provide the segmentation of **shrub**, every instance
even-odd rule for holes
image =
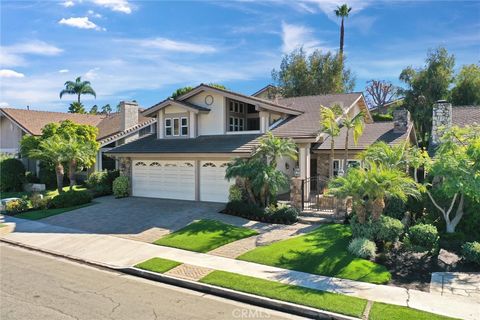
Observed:
[[[84,204],[92,202],[92,194],[88,191],[76,191],[72,190],[72,191],[63,192],[56,196],[50,201],[49,206],[53,208],[65,208]]]
[[[268,217],[269,222],[277,222],[289,224],[296,222],[299,214],[299,210],[294,207],[292,207],[284,205],[281,205],[277,207],[273,206],[268,208],[266,212]]]
[[[232,201],[226,204],[225,212],[229,214],[251,219],[260,219],[265,216],[265,212],[260,207],[255,204],[251,204],[246,202],[240,201]]]
[[[375,122],[379,122],[392,121],[393,119],[393,115],[389,114],[372,113],[372,117]]]
[[[45,197],[38,193],[33,193],[30,197],[29,199],[32,207],[34,209],[45,209],[49,206],[50,200],[49,198]]]
[[[243,197],[242,195],[242,191],[240,187],[236,185],[232,185],[229,189],[229,196],[228,198],[229,202],[236,201],[241,201]]]
[[[56,175],[54,166],[42,161],[39,165],[39,177],[40,183],[45,184],[48,189],[57,187],[56,186]],[[64,176],[64,183],[66,178]]]
[[[356,215],[353,215],[350,220],[350,224],[353,237],[354,238],[365,238],[370,240],[374,240],[375,238],[375,230],[370,220],[366,221],[364,224],[360,224]]]
[[[405,242],[410,249],[420,252],[425,251],[429,251],[433,249],[436,245],[439,239],[438,232],[436,227],[430,224],[418,224],[413,226],[409,229],[406,237],[405,238]]]
[[[20,160],[13,158],[8,158],[0,161],[0,190],[4,192],[7,191],[22,191],[22,187],[25,180],[25,168],[23,164]]]
[[[25,181],[28,183],[40,183],[40,181],[38,177],[33,173],[29,171],[27,171],[25,175]]]
[[[407,210],[406,204],[402,201],[399,199],[393,198],[388,200],[385,210],[385,215],[393,218],[401,220],[405,215],[405,213]]]
[[[462,254],[465,259],[466,260],[480,265],[480,242],[466,242],[462,247]]]
[[[12,200],[6,203],[5,210],[8,214],[14,215],[25,211],[28,210],[28,203],[26,200],[22,199],[18,199],[16,200]]]
[[[92,191],[95,197],[99,196],[108,195],[112,194],[113,188],[113,182],[119,175],[119,170],[112,170],[110,171],[105,171],[95,172],[91,174],[88,178],[86,182],[87,187]]]
[[[118,176],[113,182],[113,194],[114,194],[116,198],[128,197],[129,195],[129,178],[125,176]]]
[[[465,243],[467,239],[466,235],[462,232],[456,232],[454,233],[444,233],[440,235],[440,247],[450,251],[460,252],[463,244]]]
[[[403,232],[404,226],[400,220],[391,217],[385,216],[381,216],[380,220],[374,224],[375,234],[374,236],[375,240],[387,242],[396,242],[399,238]]]
[[[224,212],[233,215],[238,216],[252,220],[274,223],[281,223],[290,224],[296,222],[299,212],[296,208],[290,207],[283,205],[277,207],[273,205],[266,209],[261,208],[255,204],[236,200],[238,201],[230,201],[226,206]]]
[[[374,242],[365,238],[354,238],[350,243],[348,247],[348,251],[352,254],[358,257],[363,258],[371,258],[375,256],[376,250],[376,246]]]

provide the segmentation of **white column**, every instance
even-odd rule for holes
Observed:
[[[263,133],[267,132],[269,128],[269,113],[264,111],[260,111],[259,113],[260,119],[260,132]]]
[[[162,109],[158,112],[157,117],[157,138],[160,139],[164,138],[164,110]]]
[[[190,111],[189,112],[189,137],[191,138],[195,138],[196,136],[196,129],[197,125],[196,122],[197,116],[194,112]]]
[[[310,144],[303,144],[299,145],[299,160],[300,178],[302,179],[306,179],[310,177]],[[304,192],[306,198],[310,189],[309,185],[305,184],[304,187]]]

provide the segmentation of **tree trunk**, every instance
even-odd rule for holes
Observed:
[[[435,206],[441,212],[446,223],[446,232],[451,233],[455,232],[455,229],[462,217],[464,212],[463,213],[464,196],[462,193],[460,196],[460,201],[457,209],[456,214],[453,220],[450,219],[450,214],[452,210],[458,196],[458,193],[455,194],[452,200],[449,208],[447,209],[442,208],[435,200],[429,191],[427,189],[427,194],[432,202]]]
[[[463,216],[464,212],[463,210],[464,204],[464,196],[463,194],[460,196],[460,200],[456,211],[455,216],[452,220],[447,223],[446,224],[446,232],[449,233],[454,233],[455,231],[455,229],[458,224]]]
[[[340,55],[343,61],[343,56],[344,40],[344,19],[343,16],[341,21],[340,44]]]
[[[73,187],[76,183],[75,176],[76,166],[77,168],[76,160],[72,160],[69,164],[69,173],[70,187],[70,191],[74,190],[73,189]]]
[[[346,128],[347,131],[346,132],[345,149],[344,160],[344,164],[343,168],[344,174],[346,174],[348,167],[348,146],[349,130],[350,129]]]
[[[247,192],[249,198],[249,202],[253,204],[256,204],[256,201],[255,196],[251,188],[249,181],[246,179],[245,178],[244,183],[245,189]]]
[[[80,101],[81,97],[81,94],[79,93],[77,97],[77,101],[80,105],[80,103],[81,99]]]
[[[57,189],[59,193],[62,193],[63,191],[63,185],[64,169],[62,164],[61,163],[57,163],[55,167],[56,176],[57,184]]]
[[[331,144],[330,157],[330,164],[329,177],[332,178],[333,178],[334,174],[333,175],[334,169],[333,171],[334,154],[334,139],[333,135],[330,136],[331,140]]]
[[[382,214],[385,207],[385,202],[383,198],[384,197],[380,197],[375,199],[372,204],[372,219],[376,221],[378,221],[380,218],[381,214]]]
[[[354,201],[353,204],[354,210],[357,215],[358,220],[360,224],[364,224],[366,221],[366,210],[365,206],[357,201]]]

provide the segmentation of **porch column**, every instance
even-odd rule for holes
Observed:
[[[164,109],[162,109],[158,112],[157,117],[157,138],[160,139],[164,138]]]
[[[197,125],[196,124],[197,116],[194,112],[190,111],[189,112],[189,137],[191,138],[195,138],[196,136],[196,129]]]
[[[299,144],[299,154],[298,156],[299,160],[300,178],[303,179],[308,179],[310,176],[310,150],[311,144],[309,143],[305,143],[307,144]],[[310,187],[308,184],[305,184],[304,187],[304,196],[308,198]]]
[[[260,132],[263,133],[267,132],[269,128],[269,113],[264,111],[260,111],[259,113],[260,119]]]

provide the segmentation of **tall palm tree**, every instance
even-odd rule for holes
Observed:
[[[391,146],[384,142],[380,141],[372,145],[368,148],[359,154],[360,159],[366,162],[367,166],[371,163],[382,166],[391,168],[395,168],[406,171],[408,167],[408,149],[406,143],[397,145]]]
[[[81,77],[77,77],[73,83],[73,81],[69,81],[65,82],[65,89],[63,89],[60,93],[60,99],[64,96],[62,95],[68,94],[77,95],[77,101],[80,105],[81,101],[81,95],[93,95],[96,99],[96,93],[92,87],[91,88],[91,83],[88,81],[83,81],[82,82]]]
[[[58,136],[53,136],[41,141],[36,149],[32,149],[27,153],[30,158],[42,160],[54,164],[55,168],[56,177],[57,183],[57,188],[59,193],[63,192],[63,186],[64,168],[63,164],[68,161],[68,156],[66,151],[68,147],[68,141],[62,139]]]
[[[341,22],[340,39],[340,56],[343,56],[344,42],[344,19],[348,17],[350,12],[353,9],[346,4],[342,5],[337,7],[338,8],[334,10],[336,16],[340,18],[341,18]]]
[[[260,143],[254,154],[255,156],[265,157],[268,164],[274,168],[278,167],[277,166],[277,159],[285,156],[290,158],[293,160],[297,160],[297,155],[296,144],[290,139],[284,139],[274,136],[272,132],[268,132],[265,136],[260,139]]]
[[[348,168],[348,150],[349,133],[352,128],[353,130],[353,134],[354,144],[357,145],[359,137],[363,134],[364,126],[364,115],[362,111],[353,117],[350,117],[348,114],[343,117],[342,123],[346,130],[345,147],[344,162],[344,166],[343,171],[346,172]]]
[[[330,137],[330,146],[329,165],[329,177],[332,178],[333,176],[333,167],[335,142],[334,141],[335,137],[339,135],[340,129],[336,120],[337,117],[332,109],[320,105],[320,118],[321,116],[320,123],[322,132],[328,134]]]
[[[73,187],[76,183],[75,175],[78,165],[81,164],[89,163],[90,159],[96,157],[97,148],[95,144],[91,141],[84,141],[73,138],[68,140],[68,144],[65,150],[65,154],[68,161],[69,166],[69,170],[70,190],[73,190]]]

